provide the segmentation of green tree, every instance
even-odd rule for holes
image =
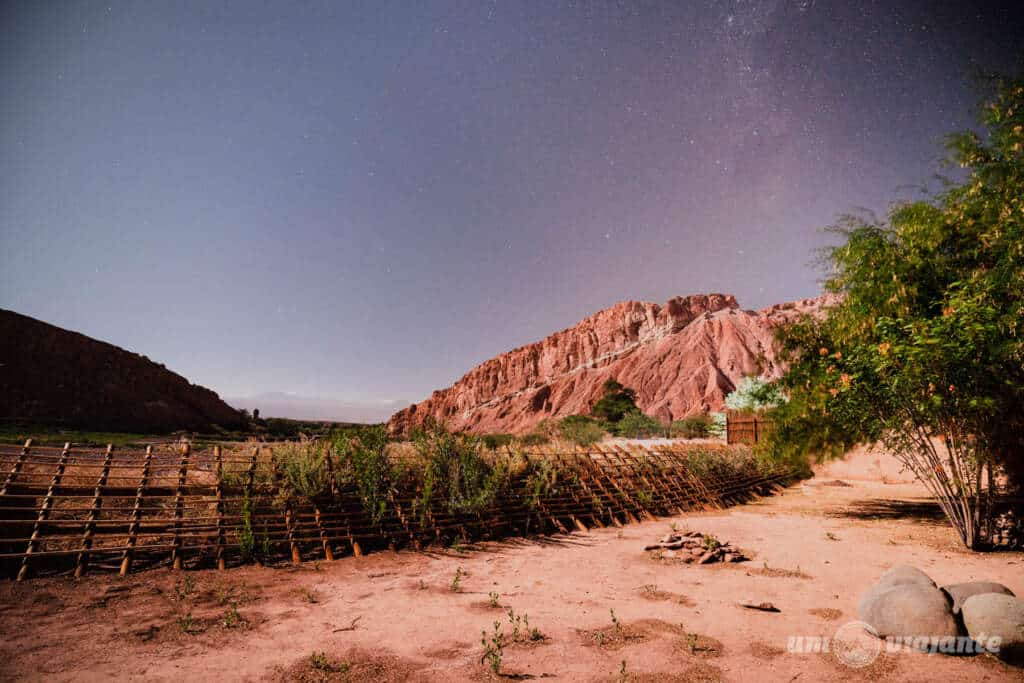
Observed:
[[[594,405],[591,412],[594,417],[610,423],[617,423],[629,412],[638,410],[635,400],[636,396],[634,391],[625,387],[614,379],[607,379],[603,385],[602,390],[602,396]]]
[[[785,397],[779,385],[768,382],[758,377],[752,376],[743,378],[736,387],[725,399],[725,405],[729,410],[748,412],[757,412],[779,406],[785,401]]]
[[[885,223],[847,216],[833,229],[841,243],[827,252],[827,290],[843,295],[841,302],[822,320],[806,319],[781,331],[780,340],[789,369],[780,385],[791,399],[773,412],[777,429],[769,445],[784,456],[840,452],[855,442],[881,442],[931,490],[966,547],[980,548],[994,537],[993,483],[1005,475],[1019,491],[1024,467],[1024,243],[1024,81],[1001,82],[983,109],[986,138],[967,131],[950,139],[951,160],[967,170],[964,180],[927,199],[893,206]]]

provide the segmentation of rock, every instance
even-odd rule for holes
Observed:
[[[708,551],[699,557],[698,564],[706,564],[714,561],[715,557],[715,553],[712,551]]]
[[[587,413],[600,396],[603,383],[610,377],[637,391],[637,404],[644,413],[671,420],[724,408],[724,398],[745,375],[775,378],[783,371],[776,357],[775,329],[806,313],[816,315],[836,300],[827,296],[756,311],[742,310],[733,295],[699,294],[670,299],[663,304],[635,301],[622,302],[586,318],[570,328],[498,356],[475,367],[450,387],[434,392],[428,399],[395,413],[388,423],[389,433],[405,435],[431,417],[445,423],[454,431],[523,433],[545,419]]]
[[[665,558],[672,558],[676,557],[676,552],[672,550],[667,550],[663,552],[662,557]]]
[[[994,636],[1000,638],[998,657],[1011,662],[1024,662],[1024,600],[1008,595],[997,593],[975,594],[965,599],[962,605],[962,613],[963,621],[969,635],[983,646],[987,646],[986,639]]]
[[[653,545],[648,545],[644,547],[644,551],[653,551],[662,549],[660,544],[651,544]]]
[[[958,636],[957,623],[950,610],[945,594],[936,587],[925,585],[919,581],[872,588],[862,600],[858,608],[859,619],[872,626],[880,636],[918,637],[922,636],[944,638]]]
[[[947,596],[952,605],[952,614],[960,614],[963,602],[971,596],[992,593],[1006,595],[1014,597],[1014,593],[1009,588],[998,583],[983,581],[976,581],[953,584],[940,588]]]
[[[701,547],[694,547],[690,549],[690,554],[694,557],[699,557],[703,555],[706,551]]]
[[[913,584],[929,587],[936,587],[935,582],[925,573],[921,570],[910,565],[900,565],[889,570],[883,574],[873,587],[874,590],[879,591],[896,585]]]

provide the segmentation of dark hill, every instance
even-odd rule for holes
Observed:
[[[83,429],[148,432],[164,432],[182,429],[199,430],[216,425],[227,428],[243,427],[239,413],[222,401],[215,392],[197,385],[145,357],[71,331],[65,330],[11,311],[0,309],[0,419],[52,424]]]

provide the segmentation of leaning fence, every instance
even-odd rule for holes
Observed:
[[[20,579],[39,574],[72,573],[78,577],[89,571],[129,571],[161,565],[177,569],[230,566],[253,561],[267,563],[333,559],[346,554],[360,555],[375,548],[413,547],[613,526],[687,511],[715,509],[771,492],[793,480],[790,470],[749,468],[697,474],[690,449],[677,445],[648,447],[595,446],[570,452],[549,447],[531,448],[516,458],[546,461],[551,480],[540,491],[533,480],[511,473],[509,489],[481,509],[455,512],[438,499],[419,507],[420,491],[387,490],[387,504],[369,511],[356,485],[341,476],[338,455],[326,452],[328,483],[322,495],[304,501],[281,495],[282,491],[256,485],[256,471],[270,472],[270,482],[281,479],[280,465],[267,443],[194,450],[186,444],[132,449],[73,447],[37,447],[28,442],[22,446],[0,446],[0,573]]]

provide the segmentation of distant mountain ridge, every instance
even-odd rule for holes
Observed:
[[[435,391],[429,398],[394,414],[388,424],[392,434],[406,434],[429,417],[445,422],[451,429],[484,432],[524,432],[544,419],[588,412],[606,379],[613,378],[636,391],[638,406],[646,413],[666,421],[723,408],[725,397],[747,374],[773,378],[782,373],[775,356],[774,329],[805,314],[817,314],[834,300],[827,296],[781,304],[758,311],[743,311],[732,295],[714,293],[675,297],[662,305],[631,300],[614,305],[540,341],[513,350],[480,364],[447,389]]]
[[[200,430],[218,426],[231,429],[245,426],[239,413],[207,388],[192,384],[188,380],[143,356],[95,339],[8,310],[0,309],[0,419],[50,423],[85,429],[143,432],[165,432],[183,429]]]
[[[267,418],[274,417],[301,420],[355,423],[384,423],[392,413],[408,405],[407,401],[390,400],[378,401],[354,401],[298,395],[284,392],[268,392],[256,395],[241,397],[226,397],[224,400],[233,407],[250,411],[258,409],[261,417]]]

